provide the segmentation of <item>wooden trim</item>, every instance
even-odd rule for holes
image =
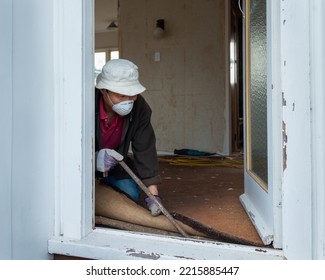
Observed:
[[[256,173],[252,171],[252,161],[251,156],[252,152],[251,145],[251,118],[250,85],[251,69],[250,60],[251,56],[250,55],[250,0],[246,0],[245,11],[245,32],[246,62],[245,66],[246,74],[245,79],[246,79],[245,83],[246,89],[245,93],[246,101],[245,105],[246,111],[245,119],[246,125],[245,124],[246,131],[245,135],[246,139],[246,153],[245,157],[246,161],[246,171],[256,182],[259,186],[267,192],[268,190],[268,186]]]

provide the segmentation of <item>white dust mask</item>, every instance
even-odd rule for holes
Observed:
[[[129,114],[133,108],[134,100],[126,100],[128,101],[123,101],[113,105],[112,108],[112,110],[121,116],[125,116]]]

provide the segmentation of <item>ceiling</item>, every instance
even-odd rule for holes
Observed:
[[[111,32],[117,29],[112,29],[108,28],[108,27],[112,21],[115,21],[118,26],[117,20],[118,10],[118,0],[95,0],[95,33],[107,32]]]

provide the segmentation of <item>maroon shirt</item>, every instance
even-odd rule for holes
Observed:
[[[99,110],[100,123],[100,127],[102,134],[102,140],[101,147],[103,148],[116,149],[119,145],[121,141],[124,119],[123,121],[123,116],[117,115],[114,118],[110,125],[109,124],[109,119],[105,112],[104,108],[103,99],[101,95],[100,99]]]

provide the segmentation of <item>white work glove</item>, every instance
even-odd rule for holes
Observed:
[[[161,210],[160,209],[150,197],[146,197],[148,198],[145,198],[145,201],[149,210],[150,210],[152,216],[157,216],[161,214]],[[155,197],[161,204],[161,198],[157,195],[155,195]]]
[[[113,168],[118,162],[111,156],[109,154],[109,149],[101,149],[100,151],[96,152],[96,167],[97,171],[103,172],[103,173],[107,172]]]

